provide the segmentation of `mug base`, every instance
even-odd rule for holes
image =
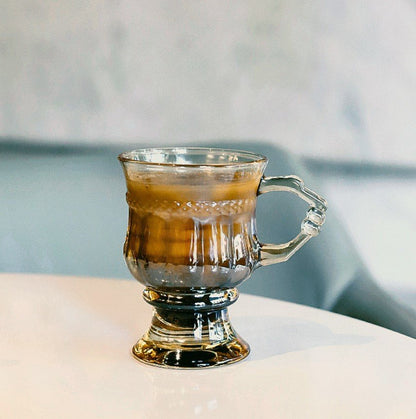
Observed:
[[[237,362],[247,357],[250,351],[249,345],[240,338],[223,344],[212,346],[188,349],[176,348],[166,348],[158,346],[153,343],[143,339],[139,340],[132,348],[132,353],[135,358],[140,361],[150,365],[168,368],[189,369],[206,368],[219,366]]]
[[[217,366],[239,361],[245,358],[250,352],[249,346],[234,330],[229,320],[228,311],[221,299],[216,299],[219,304],[219,309],[211,305],[206,310],[196,310],[194,305],[194,309],[189,309],[190,300],[186,297],[181,300],[177,294],[175,298],[182,302],[182,308],[178,310],[177,307],[167,304],[155,307],[150,327],[143,337],[133,346],[132,352],[135,358],[145,363],[157,366],[172,368],[203,368]],[[174,296],[170,296],[167,300],[172,303]]]

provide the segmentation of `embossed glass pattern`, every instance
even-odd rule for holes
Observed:
[[[156,365],[176,367],[199,367],[219,365],[244,358],[249,352],[248,345],[235,333],[229,321],[226,307],[238,298],[235,287],[250,276],[254,269],[264,264],[285,260],[311,237],[317,234],[324,220],[325,201],[316,194],[305,188],[302,181],[296,177],[262,178],[268,160],[263,156],[243,151],[201,148],[189,148],[173,148],[143,149],[121,154],[119,158],[123,166],[126,179],[129,210],[129,222],[124,248],[125,260],[133,276],[146,287],[143,298],[155,307],[151,328],[133,348],[133,354],[142,361]],[[255,211],[257,195],[271,190],[290,190],[310,203],[310,209],[297,238],[283,245],[262,245],[256,237]]]

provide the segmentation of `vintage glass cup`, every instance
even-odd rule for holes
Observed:
[[[326,202],[318,195],[305,187],[301,179],[295,176],[275,177],[264,177],[263,173],[267,163],[266,157],[249,152],[233,150],[193,147],[142,149],[124,153],[119,156],[126,177],[129,218],[124,250],[126,263],[133,276],[146,287],[143,294],[145,300],[155,308],[150,328],[133,348],[133,355],[139,360],[153,365],[181,368],[211,367],[241,360],[249,354],[249,346],[235,331],[229,321],[227,306],[236,301],[238,293],[235,287],[248,278],[258,267],[287,260],[312,237],[318,234],[325,218]],[[300,233],[290,242],[276,245],[260,243],[256,235],[255,211],[257,196],[270,191],[291,191],[310,204],[306,218],[302,221]]]

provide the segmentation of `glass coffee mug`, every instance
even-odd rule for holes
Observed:
[[[248,356],[249,346],[235,331],[229,321],[227,307],[238,299],[237,286],[249,277],[253,271],[261,266],[286,261],[311,238],[318,234],[325,218],[326,200],[304,186],[302,180],[295,176],[275,177],[264,177],[263,173],[267,163],[267,157],[249,152],[233,150],[193,147],[140,149],[118,155],[126,177],[129,218],[124,250],[125,260],[132,275],[146,287],[143,294],[145,300],[155,308],[150,328],[133,348],[133,355],[139,360],[149,364],[167,367],[186,368],[210,367],[238,361]],[[302,221],[300,233],[290,242],[282,244],[261,244],[256,235],[255,211],[257,196],[272,191],[291,191],[310,204],[306,218]]]

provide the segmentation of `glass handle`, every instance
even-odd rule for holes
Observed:
[[[326,200],[305,186],[303,181],[296,176],[287,176],[283,177],[263,177],[258,190],[258,195],[275,191],[287,191],[295,194],[309,204],[309,208],[307,212],[306,217],[301,224],[301,231],[296,237],[287,243],[279,244],[260,244],[260,256],[258,266],[263,266],[286,261],[309,240],[319,234],[321,227],[324,223],[327,206]]]

